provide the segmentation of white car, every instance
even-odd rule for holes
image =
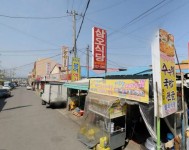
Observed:
[[[26,89],[28,90],[32,90],[32,87],[28,85],[27,85]]]
[[[2,87],[2,89],[6,89],[11,90],[12,89],[11,86],[6,85]]]

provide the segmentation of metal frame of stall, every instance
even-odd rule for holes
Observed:
[[[89,93],[86,99],[85,111],[86,111],[83,124],[81,126],[78,135],[78,139],[85,144],[90,148],[97,147],[98,143],[100,143],[101,148],[105,148],[109,147],[112,150],[120,147],[124,148],[125,144],[126,132],[126,105],[124,101],[116,97],[100,95],[100,94]],[[103,138],[105,140],[102,142]]]

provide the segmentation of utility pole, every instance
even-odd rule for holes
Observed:
[[[78,56],[77,55],[76,44],[76,15],[78,15],[78,12],[77,14],[75,10],[70,12],[69,13],[67,9],[67,14],[68,12],[71,16],[72,14],[73,20],[73,47],[74,57]]]
[[[89,78],[89,44],[86,49],[86,60],[87,74],[87,78]]]

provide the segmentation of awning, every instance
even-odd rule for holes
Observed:
[[[101,94],[97,94],[89,92],[86,98],[86,104],[85,109],[86,111],[90,110],[90,111],[100,115],[106,118],[110,118],[112,119],[117,117],[124,116],[126,113],[126,107],[125,102],[118,98],[118,97],[102,95]]]
[[[98,103],[100,103],[104,105],[111,106],[118,100],[120,99],[118,97],[110,96],[109,96],[98,94],[93,93],[89,92],[87,96],[87,97],[90,103],[92,100],[98,101]]]
[[[125,103],[129,105],[139,105],[139,102],[126,99],[117,97],[104,95],[100,94],[96,94],[91,92],[89,92],[87,96],[89,98],[95,99],[98,100],[102,101],[100,102],[109,106],[113,105],[113,103],[114,103],[118,100],[119,100],[121,105],[124,105]]]
[[[84,90],[88,91],[89,87],[89,80],[87,79],[83,79],[85,80],[81,80],[73,82],[68,82],[63,85],[68,88],[80,90]]]

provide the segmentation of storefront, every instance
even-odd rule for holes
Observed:
[[[82,124],[78,134],[78,139],[89,147],[96,147],[96,149],[103,148],[109,148],[112,150],[118,148],[124,148],[126,136],[127,136],[127,113],[129,113],[127,109],[129,105],[137,105],[141,103],[149,104],[149,79],[130,79],[126,80],[117,79],[119,80],[105,79],[90,79],[90,86],[89,93],[86,98],[85,109],[85,114],[83,124]]]
[[[71,110],[74,115],[79,117],[83,115],[84,111],[85,99],[88,92],[89,85],[89,81],[88,79],[84,79],[82,80],[81,80],[73,82],[68,82],[63,85],[66,87],[67,87],[67,98],[68,104],[67,102],[67,107],[70,112]]]

